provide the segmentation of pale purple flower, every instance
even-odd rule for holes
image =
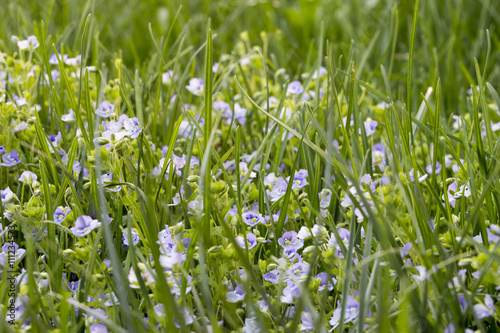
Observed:
[[[172,158],[171,160],[174,166],[174,169],[177,175],[180,176],[181,176],[181,169],[183,169],[186,163],[186,162],[185,158],[177,156],[178,155],[172,154]]]
[[[490,244],[494,244],[498,242],[500,239],[500,237],[492,232],[490,228],[487,228],[486,231],[487,231],[487,235],[488,241]],[[481,235],[478,235],[473,237],[474,240],[479,243],[482,244],[482,239]],[[489,226],[493,228],[494,228],[494,225]]]
[[[261,325],[255,316],[250,318],[245,318],[245,325],[242,329],[242,333],[259,333],[261,330]]]
[[[428,174],[423,174],[425,175],[421,176],[419,171],[417,171],[417,177],[419,182],[421,182],[425,180],[428,176]],[[409,176],[411,181],[415,181],[414,173],[414,169],[411,169],[409,173]]]
[[[283,294],[280,297],[281,302],[284,303],[288,304],[292,304],[294,303],[296,299],[298,299],[300,295],[300,291],[299,286],[298,284],[289,279],[289,280],[286,281],[287,285],[286,286],[283,290]]]
[[[219,62],[215,62],[212,67],[212,71],[213,73],[217,73],[218,70],[220,66]]]
[[[89,216],[84,215],[78,217],[75,222],[75,227],[72,227],[71,230],[74,235],[78,237],[82,237],[88,234],[93,230],[101,225],[101,223],[97,221],[99,220],[93,219]]]
[[[168,270],[172,270],[176,265],[180,265],[186,261],[186,254],[182,252],[177,251],[177,245],[173,246],[168,254],[162,255],[160,257],[160,265],[163,267]],[[170,239],[169,244],[173,243],[172,239],[171,241]]]
[[[178,77],[176,73],[175,76],[173,70],[170,70],[162,74],[162,83],[165,84],[169,84],[173,81],[176,81]]]
[[[306,226],[302,226],[297,236],[300,239],[304,240],[309,239],[312,235],[317,241],[322,242],[324,241],[321,238],[327,234],[326,228],[317,224],[316,224],[310,229]]]
[[[161,154],[164,158],[167,154],[168,150],[169,147],[166,145],[164,145],[161,149]]]
[[[127,136],[127,133],[124,131],[114,133],[111,131],[107,130],[102,133],[102,138],[103,138],[109,142],[109,144],[105,146],[111,145],[112,143],[116,143],[118,142],[126,136]]]
[[[183,278],[181,276],[177,277],[173,275],[172,275],[167,279],[167,283],[171,284],[172,285],[171,290],[172,294],[179,296],[181,296],[182,292],[181,288],[182,286],[182,280]],[[187,287],[184,292],[184,296],[185,295],[191,291],[192,287],[191,288],[192,282],[192,277],[189,275],[187,275],[186,280]]]
[[[158,234],[159,241],[157,241],[157,244],[161,244],[166,241],[172,238],[172,236],[169,228],[168,225],[165,225],[165,229],[161,230]]]
[[[247,162],[241,161],[243,162],[239,162],[239,167],[241,176],[241,180],[243,180],[245,176],[249,171],[248,165]],[[258,175],[255,172],[251,171],[250,174],[249,178],[254,178]]]
[[[452,119],[454,119],[455,120],[453,124],[452,123],[453,128],[457,130],[463,127],[465,123],[464,119],[456,115],[452,115]]]
[[[326,92],[321,86],[319,89],[319,99],[322,99],[324,96]],[[312,90],[309,90],[308,94],[309,94],[311,98],[315,98],[316,96],[316,91]],[[305,94],[304,96],[306,96]]]
[[[247,233],[246,238],[246,243],[243,236],[239,236],[235,237],[235,240],[239,247],[240,246],[242,248],[246,248],[247,245],[249,250],[253,248],[257,245],[257,239],[255,234],[251,233]]]
[[[0,146],[0,156],[4,155],[5,154],[5,150],[4,146]]]
[[[104,120],[102,123],[103,127],[105,131],[109,131],[116,134],[117,133],[119,133],[123,126],[123,122],[125,121],[118,121],[112,120],[107,123]]]
[[[37,175],[30,171],[24,171],[21,175],[18,180],[21,182],[29,185],[33,183],[32,182],[37,180]]]
[[[341,206],[344,207],[349,207],[353,205],[353,198],[356,197],[357,191],[358,190],[354,187],[351,187],[348,192],[347,191],[344,195],[344,199],[345,200],[341,201]]]
[[[61,116],[61,120],[64,122],[70,122],[76,120],[74,112],[72,109],[69,109],[67,114],[65,114]]]
[[[108,333],[108,329],[104,325],[96,323],[90,325],[89,329],[90,333]]]
[[[244,299],[246,294],[246,291],[243,285],[241,284],[239,284],[234,290],[226,293],[226,298],[227,302],[232,303],[236,303]]]
[[[495,313],[495,306],[492,298],[489,294],[484,297],[484,305],[483,303],[479,303],[474,305],[474,310],[476,315],[479,320],[489,317],[493,316]]]
[[[380,109],[386,109],[390,107],[390,104],[384,101],[383,101],[379,103],[375,106],[375,108]]]
[[[272,96],[270,96],[268,102],[268,103],[264,103],[264,109],[266,109],[268,108],[268,104],[269,102],[269,109],[277,107],[279,105],[279,101],[276,97]]]
[[[500,226],[495,224],[490,224],[489,228],[487,228],[487,230],[490,229],[490,233],[496,235],[500,235]]]
[[[294,190],[299,189],[304,187],[308,184],[307,180],[308,172],[306,169],[302,169],[295,173],[292,185],[292,189]]]
[[[452,167],[452,171],[455,173],[457,173],[461,168],[458,163],[453,163],[451,167]],[[464,165],[465,161],[462,159],[460,159],[461,163],[461,165]]]
[[[184,196],[184,187],[182,184],[180,190],[172,199],[173,203],[171,204],[166,205],[169,206],[176,206],[181,202],[181,198],[185,197]]]
[[[418,281],[423,281],[428,279],[429,277],[427,273],[427,269],[423,266],[416,266],[415,269],[417,270],[418,274],[419,275],[413,275],[414,278]]]
[[[183,307],[179,310],[181,310],[181,313],[184,318],[184,322],[186,325],[190,325],[194,322],[195,318],[195,317],[190,311],[187,307]],[[181,327],[181,326],[177,318],[174,318],[174,324],[179,330]]]
[[[277,179],[277,180],[273,187],[272,191],[266,190],[266,192],[269,197],[271,202],[275,202],[279,200],[283,195],[285,195],[287,188],[287,182],[281,177]]]
[[[456,288],[459,288],[463,282],[464,284],[465,282],[467,269],[463,269],[459,270],[457,275],[456,276],[452,278],[452,282],[448,284]],[[460,296],[462,296],[463,299],[463,295],[458,296],[461,303]]]
[[[324,272],[315,276],[315,279],[321,279],[321,281],[318,290],[321,291],[325,289],[327,289],[330,291],[334,290],[334,286],[337,282],[337,280],[333,277],[328,278],[328,274]]]
[[[237,120],[240,125],[245,125],[246,123],[246,117],[247,109],[242,107],[239,103],[235,103],[233,112],[229,108],[224,111],[223,117],[227,119],[226,123],[230,125],[232,118],[233,120],[233,117],[236,122]]]
[[[0,191],[1,199],[1,201],[2,203],[6,203],[10,201],[10,200],[14,198],[14,194],[10,189],[8,186],[6,189]]]
[[[267,186],[271,186],[271,187],[276,183],[277,179],[274,173],[275,172],[272,172],[270,173],[264,177],[264,185]]]
[[[288,85],[287,92],[287,93],[294,94],[299,94],[303,92],[304,90],[300,81],[293,81]]]
[[[454,182],[448,186],[447,192],[448,200],[451,206],[454,208],[456,204],[456,200],[462,197],[463,196],[468,197],[471,195],[471,191],[467,185],[463,185],[461,186],[459,191],[457,191],[458,185],[456,182]],[[442,200],[445,201],[445,197],[443,193],[442,198]]]
[[[389,177],[385,176],[384,176],[379,179],[379,181],[381,186],[385,186],[386,185],[391,184],[390,179]]]
[[[460,303],[462,313],[465,313],[465,311],[467,307],[467,301],[466,303],[464,295],[458,295],[459,305]]]
[[[158,235],[159,239],[160,240],[156,242],[161,245],[160,246],[160,251],[163,255],[170,256],[171,256],[172,253],[176,251],[177,247],[176,243],[175,242],[172,238],[167,238],[171,235],[168,233],[167,235],[166,230],[162,230]]]
[[[179,176],[181,176],[181,170],[185,165],[186,162],[185,159],[174,154],[172,154],[172,158],[168,161],[167,168],[165,173],[165,177],[168,179],[170,164],[173,163],[174,167],[173,166],[175,173]],[[163,169],[165,161],[165,158],[161,158],[157,166],[153,168],[153,175],[156,176],[160,176]]]
[[[107,172],[103,174],[102,174],[97,182],[99,184],[107,183],[112,181],[113,177],[113,173],[111,172]]]
[[[18,157],[18,153],[15,151],[11,151],[13,152],[7,153],[2,155],[2,159],[3,163],[1,163],[1,165],[7,167],[11,167],[20,163],[20,161]]]
[[[193,132],[193,128],[189,121],[185,119],[183,121],[182,119],[179,129],[179,134],[183,136],[184,138],[188,138]]]
[[[281,276],[281,272],[277,269],[275,269],[263,275],[265,281],[270,282],[274,284],[278,284],[280,280]]]
[[[350,234],[350,233],[347,229],[343,228],[338,228],[337,232],[341,241],[344,245],[346,247],[349,242]],[[336,249],[336,253],[337,257],[342,258],[344,258],[341,247],[338,243],[336,237],[332,234],[328,243],[331,246]]]
[[[292,246],[287,246],[289,247],[285,247],[283,253],[283,257],[291,262],[294,262],[300,257],[298,253],[296,248]]]
[[[195,95],[199,96],[203,94],[204,90],[204,80],[200,78],[193,78],[189,80],[189,85],[186,86],[186,89],[189,91],[194,95]]]
[[[445,156],[445,167],[448,168],[452,165],[453,161],[452,157],[450,157],[452,156],[448,154],[446,155]]]
[[[325,67],[321,66],[316,70],[312,73],[312,75],[308,73],[304,73],[300,76],[305,79],[310,76],[313,78],[311,79],[316,79],[322,77],[327,74],[327,70]]]
[[[8,241],[9,242],[5,242],[2,247],[2,253],[6,254],[6,256],[9,252],[14,254],[15,261],[18,261],[24,255],[25,251],[25,249],[19,248],[18,244],[16,242],[12,242]],[[13,246],[13,250],[12,248]]]
[[[133,117],[135,118],[129,118],[124,121],[124,126],[126,130],[126,135],[130,136],[133,139],[137,138],[141,132],[142,130],[139,121],[137,117]]]
[[[67,216],[71,211],[70,207],[66,206],[67,207],[58,206],[55,211],[53,216],[54,222],[58,223],[59,224],[63,222]]]
[[[234,119],[238,121],[241,125],[245,125],[246,121],[246,117],[247,109],[243,107],[238,103],[235,103],[234,108]]]
[[[401,255],[403,258],[407,256],[408,255],[410,250],[413,246],[413,243],[408,243],[403,246],[403,247],[400,251]]]
[[[49,63],[53,65],[58,65],[58,61],[57,56],[55,53],[51,55],[49,59]],[[59,53],[59,59],[60,57],[63,61],[68,58],[68,54],[60,55]]]
[[[28,36],[26,40],[18,40],[16,39],[18,38],[13,36],[12,40],[17,41],[17,43],[19,50],[24,50],[29,49],[33,50],[39,47],[40,44],[39,43],[36,36],[32,35],[33,36]]]
[[[107,118],[111,116],[112,115],[115,108],[115,106],[109,102],[105,100],[104,100],[95,111],[96,114],[103,118]]]
[[[140,238],[138,234],[135,230],[136,229],[131,229],[131,236],[133,243],[134,246],[138,244],[140,240]],[[129,237],[128,230],[123,230],[122,233],[122,240],[124,245],[128,246],[130,245],[129,241]]]
[[[310,313],[306,311],[303,311],[301,315],[301,322],[300,331],[304,331],[309,332],[314,331],[314,322]]]
[[[347,116],[344,116],[342,120],[342,123],[345,128],[347,125]],[[353,126],[354,124],[354,119],[353,115],[351,115],[350,124],[350,126]],[[341,126],[340,124],[339,126]]]
[[[296,250],[298,250],[303,247],[303,241],[297,238],[297,232],[293,231],[289,231],[284,233],[280,239],[278,240],[278,244],[284,248],[284,249],[288,247],[292,247]]]
[[[426,166],[426,172],[429,174],[439,174],[441,170],[441,165],[437,160],[435,168],[434,168],[433,164],[430,164]]]
[[[122,124],[123,126],[124,121],[128,119],[129,117],[125,114],[121,114],[118,118],[118,123]]]
[[[197,214],[197,213],[202,211],[203,209],[203,201],[198,199],[199,200],[194,200],[188,203],[188,213],[191,214]]]
[[[451,323],[444,329],[443,333],[455,333],[456,331],[455,327],[453,323]],[[475,331],[469,328],[467,328],[462,332],[467,333],[474,333]]]
[[[297,235],[298,238],[304,240],[306,240],[311,237],[311,234],[309,228],[306,226],[302,226]]]
[[[212,105],[214,111],[223,111],[223,117],[226,117],[227,119],[227,115],[231,113],[230,106],[227,102],[223,101],[214,101]]]
[[[73,167],[72,168],[73,172],[75,175],[75,177],[78,177],[81,171],[81,166],[80,162],[75,160],[73,163]],[[86,167],[84,167],[84,177],[88,177],[88,171]],[[85,172],[87,172],[86,174],[85,176]]]
[[[347,298],[344,319],[344,324],[354,321],[358,318],[359,314],[359,304],[357,300],[351,296],[347,294]],[[340,306],[340,300],[337,305],[337,309],[333,313],[332,317],[329,322],[332,327],[332,330],[336,328],[340,324],[341,314],[342,310]]]
[[[306,277],[309,271],[310,267],[307,263],[303,262],[299,262],[290,267],[289,272],[292,277],[296,279],[302,279]]]
[[[261,223],[263,222],[263,218],[261,214],[253,212],[254,211],[250,211],[242,214],[242,219],[244,223],[252,227],[259,223]]]
[[[326,209],[329,207],[331,200],[332,195],[331,191],[327,189],[323,189],[319,194],[320,204],[321,209]]]
[[[68,58],[64,59],[64,63],[69,66],[76,66],[81,63],[81,55],[77,55],[76,57],[72,58],[66,57]]]
[[[48,136],[48,138],[50,142],[54,147],[58,147],[62,139],[62,135],[59,131],[57,135],[53,134]],[[50,144],[49,145],[50,150],[52,148]]]
[[[153,276],[150,272],[148,268],[143,263],[139,263],[138,266],[139,270],[141,274],[140,277],[142,281],[143,281],[145,285],[149,285],[156,282]],[[134,271],[133,267],[130,267],[129,276],[128,275],[129,283],[130,287],[134,289],[139,289],[140,287],[139,281],[137,276]]]
[[[367,136],[370,136],[374,134],[376,130],[378,123],[377,121],[370,119],[369,119],[364,122],[365,132]]]
[[[27,122],[23,121],[22,121],[14,127],[11,131],[11,133],[16,133],[21,131],[27,128],[30,125]]]

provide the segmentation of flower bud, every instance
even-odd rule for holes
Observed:
[[[101,146],[104,145],[108,144],[110,142],[107,139],[103,138],[97,138],[93,140],[95,141],[94,142]]]
[[[266,261],[265,261],[261,259],[260,258],[258,264],[261,271],[264,272],[266,271],[267,265]]]
[[[221,181],[217,181],[217,182],[211,184],[211,188],[212,192],[219,194],[224,192],[227,188],[227,186],[225,182]]]
[[[118,58],[115,61],[115,66],[117,70],[120,70],[122,63],[122,59]]]
[[[183,223],[179,223],[173,227],[173,234],[176,235],[177,235],[184,231],[184,227]]]
[[[197,175],[192,175],[188,177],[187,178],[188,184],[189,182],[191,186],[191,182],[192,183],[196,184],[198,181],[200,177]]]
[[[115,144],[115,147],[114,145],[115,150],[119,150],[123,147],[125,140],[121,140]]]
[[[220,246],[212,246],[212,247],[208,249],[208,253],[215,253],[221,250],[222,247]]]

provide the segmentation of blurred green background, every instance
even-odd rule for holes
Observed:
[[[36,32],[42,19],[46,21],[52,7],[48,30],[51,42],[63,44],[78,54],[85,19],[89,12],[93,13],[93,38],[98,37],[98,43],[91,46],[99,48],[99,62],[113,61],[114,54],[120,56],[129,68],[141,68],[148,64],[157,50],[149,30],[149,23],[155,38],[164,40],[176,12],[181,8],[179,18],[172,31],[170,46],[179,41],[177,37],[184,33],[184,46],[193,46],[193,53],[204,41],[209,23],[216,35],[214,41],[215,61],[221,54],[233,51],[243,32],[247,32],[248,40],[244,45],[264,47],[271,64],[279,68],[286,68],[296,74],[311,66],[316,59],[322,26],[332,57],[339,67],[348,68],[346,61],[351,51],[356,64],[357,77],[373,83],[379,80],[382,84],[381,65],[389,72],[396,97],[405,96],[407,62],[412,19],[415,2],[407,0],[395,1],[364,0],[296,1],[229,1],[87,0],[0,0],[0,49],[14,52],[17,46],[9,40],[11,35],[26,36]],[[413,78],[418,90],[423,92],[440,78],[446,94],[443,103],[451,109],[458,104],[456,96],[469,88],[472,82],[467,73],[474,77],[474,57],[478,58],[480,66],[484,71],[485,79],[498,89],[500,40],[498,30],[500,19],[500,0],[450,0],[428,1],[420,1],[414,58]],[[488,47],[486,29],[489,29],[491,43],[488,67],[484,70]],[[198,61],[196,66],[201,67],[204,62]],[[266,33],[264,44],[262,31]]]

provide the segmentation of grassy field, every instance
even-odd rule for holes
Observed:
[[[499,332],[500,302],[500,75],[500,0],[385,1],[379,0],[309,1],[0,0],[0,276],[0,332],[362,332]]]

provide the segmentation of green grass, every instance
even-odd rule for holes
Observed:
[[[498,304],[500,232],[499,138],[500,108],[500,4],[499,0],[387,1],[127,1],[54,1],[0,0],[0,135],[0,144],[6,152],[17,151],[21,164],[0,167],[1,196],[13,195],[0,204],[3,257],[8,263],[9,236],[14,236],[22,254],[10,269],[21,270],[26,278],[11,291],[7,266],[2,267],[0,291],[0,332],[94,332],[97,322],[113,332],[227,332],[231,331],[294,332],[309,329],[303,313],[309,313],[314,332],[330,332],[332,316],[339,322],[334,331],[433,332],[473,330],[490,333],[499,331]],[[286,231],[314,233],[296,253],[309,269],[300,276],[279,240]],[[137,120],[141,133],[116,133],[104,139],[104,122],[124,114]],[[81,215],[100,221],[100,225],[81,238],[71,230]],[[163,229],[170,230],[176,266],[167,266],[169,258],[157,243]],[[41,45],[33,50],[19,50],[11,35],[23,40],[34,34]],[[106,119],[95,113],[104,100],[114,105],[113,117]],[[278,267],[286,277],[274,285],[263,276]],[[270,184],[270,172],[284,181],[279,198],[273,196],[278,185]],[[336,281],[332,289],[320,288],[319,272]],[[71,211],[60,224],[54,217],[57,208],[69,206]],[[247,295],[230,303],[230,292],[240,284]],[[18,180],[23,171],[32,171],[39,179],[29,184]],[[17,299],[16,309],[17,322],[8,322],[8,305]],[[267,218],[254,226],[245,217],[249,211]],[[203,78],[196,94],[186,90],[192,78]],[[288,180],[307,170],[307,185]],[[491,296],[494,304],[484,319],[479,314]],[[64,54],[71,58],[81,55],[81,62],[69,66]],[[162,74],[171,70],[176,78],[163,83]],[[257,246],[240,240],[255,234]],[[374,132],[364,123],[372,119],[378,122]],[[401,256],[402,247],[412,243],[408,256]],[[15,102],[14,95],[27,99],[25,106]],[[292,93],[298,80],[305,91]],[[75,121],[63,120],[72,108]],[[227,111],[221,111],[219,101],[228,102]],[[294,289],[292,300],[281,297]],[[107,302],[100,295],[116,295]],[[27,124],[22,130],[12,131],[19,124]],[[113,178],[102,181],[109,171]]]

